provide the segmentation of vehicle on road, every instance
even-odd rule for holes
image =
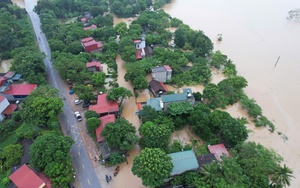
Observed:
[[[81,121],[82,121],[82,117],[79,111],[75,111],[77,112],[74,112],[74,114],[78,122]]]
[[[76,100],[73,102],[77,105],[82,103],[82,100]]]

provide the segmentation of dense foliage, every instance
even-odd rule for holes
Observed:
[[[121,118],[118,118],[114,123],[110,123],[106,124],[106,125],[101,133],[101,136],[103,136],[105,140],[106,140],[110,147],[115,148],[117,148],[121,150],[130,150],[132,149],[134,145],[138,143],[138,138],[136,134],[136,128],[129,122],[125,119]]]
[[[122,104],[124,99],[129,98],[133,96],[131,91],[123,87],[116,87],[108,91],[107,96],[106,95],[107,100],[112,101],[113,101],[117,100],[120,107]]]
[[[164,181],[164,180],[170,176],[173,166],[170,156],[167,156],[165,152],[158,148],[146,148],[141,151],[140,155],[134,158],[132,169],[133,174],[136,175],[142,179],[142,181],[143,185],[153,187],[160,186]]]
[[[30,147],[30,153],[31,157],[30,162],[37,170],[42,171],[51,179],[52,186],[57,187],[61,186],[62,187],[66,187],[68,183],[72,181],[73,173],[71,167],[71,158],[69,154],[71,147],[74,142],[70,137],[65,137],[55,133],[56,132],[48,132],[38,137]]]

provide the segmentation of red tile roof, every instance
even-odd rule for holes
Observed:
[[[45,187],[42,188],[51,188],[52,186],[52,184],[50,178],[43,173],[41,172],[39,173],[38,174],[38,175],[45,183],[46,184]]]
[[[0,95],[0,102],[1,102],[6,98],[4,96]]]
[[[81,42],[86,52],[88,52],[100,49],[104,46],[103,45],[100,41],[96,42],[93,38],[94,37],[90,37],[82,39],[81,38]]]
[[[85,27],[84,28],[85,31],[91,29],[96,29],[98,27],[96,25],[92,24],[91,26]]]
[[[136,59],[142,59],[142,55],[140,54],[142,54],[142,50],[140,49],[139,48],[136,52],[136,56],[135,54]]]
[[[1,86],[5,83],[6,79],[4,76],[0,76],[0,86]]]
[[[46,185],[45,184],[40,177],[39,177],[25,164],[24,164],[12,174],[9,177],[15,185],[19,188],[42,188]]]
[[[94,61],[86,63],[86,68],[97,67],[98,70],[101,71],[103,70],[103,67],[102,67],[100,62],[98,61]]]
[[[139,43],[141,43],[141,39],[135,39],[134,42],[134,44]]]
[[[89,106],[89,110],[93,110],[94,111],[98,114],[108,113],[119,112],[118,101],[109,101],[106,99],[106,95],[108,94],[100,94],[102,95],[98,95],[98,100],[96,105],[91,105]]]
[[[10,85],[8,90],[3,93],[6,94],[11,94],[15,96],[19,96],[24,95],[28,96],[37,86],[37,84],[12,84]]]
[[[7,73],[3,76],[6,78],[12,78],[15,74],[15,72],[11,71]]]
[[[138,110],[142,110],[142,104],[140,103],[137,104]]]
[[[102,136],[100,134],[104,128],[107,123],[114,122],[115,120],[115,116],[114,114],[110,114],[99,118],[101,121],[101,122],[100,126],[96,129],[96,133],[97,141],[100,142],[103,140]]]
[[[18,106],[15,104],[10,104],[2,113],[2,114],[7,115],[11,115],[13,111],[14,112],[17,108]]]
[[[93,37],[87,37],[89,38],[85,38],[81,39],[81,42],[84,43],[89,42],[94,40]]]
[[[164,65],[164,68],[168,71],[172,71],[171,67],[168,65]]]
[[[86,17],[82,18],[81,19],[82,22],[86,22],[88,20],[85,18]]]
[[[208,146],[208,148],[211,154],[214,154],[215,158],[219,161],[222,161],[221,156],[224,155],[229,156],[229,153],[224,145],[225,144],[217,144],[219,145],[214,145]]]

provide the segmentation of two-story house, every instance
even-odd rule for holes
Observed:
[[[81,39],[81,43],[86,53],[87,52],[97,52],[102,51],[103,43],[102,45],[101,41],[95,41],[93,37],[89,37],[87,38]]]
[[[163,82],[164,83],[168,80],[170,80],[172,76],[172,70],[170,66],[166,65],[162,66],[152,68],[152,76],[154,80]]]

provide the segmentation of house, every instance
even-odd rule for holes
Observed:
[[[25,164],[23,165],[9,176],[10,180],[19,188],[44,188],[46,184],[45,183],[38,175]]]
[[[52,186],[52,184],[50,178],[43,173],[41,172],[39,172],[38,175],[43,181],[45,184],[46,185],[42,188],[51,188]]]
[[[167,65],[163,65],[165,66],[161,66],[152,68],[152,76],[154,80],[160,81],[164,83],[168,80],[170,80],[172,76],[172,69]]]
[[[85,31],[90,30],[98,29],[97,28],[97,26],[93,24],[90,26],[88,26],[84,27],[84,29]]]
[[[144,36],[140,39],[136,39],[133,41],[136,49],[137,50],[136,53],[135,57],[139,60],[146,56],[149,56],[153,54],[153,52],[152,47],[146,45],[145,37]]]
[[[186,102],[190,102],[191,105],[194,105],[195,103],[195,99],[193,95],[192,94],[192,90],[189,88],[185,88],[187,89],[183,89],[183,93],[167,95],[162,95],[161,97],[163,104],[164,111],[167,111],[168,109],[168,105],[173,103]]]
[[[159,97],[164,94],[164,93],[168,91],[168,90],[164,84],[160,81],[155,80],[151,80],[149,83],[149,87],[150,91],[153,95],[155,97]]]
[[[32,91],[37,87],[37,84],[11,84],[6,91],[3,92],[4,96],[9,100],[20,100],[24,99],[28,96],[29,96]]]
[[[143,58],[142,51],[141,49],[137,49],[135,57],[137,60],[141,60]]]
[[[103,68],[100,62],[98,61],[94,61],[86,63],[86,68],[89,69],[87,70],[92,72],[99,71],[103,71]]]
[[[135,39],[134,42],[135,46],[137,50],[140,49],[140,50],[145,48],[146,47],[146,43],[145,38],[141,38],[143,39]]]
[[[5,115],[3,113],[9,106],[10,105],[8,101],[5,97],[0,95],[0,121],[3,121],[5,119]]]
[[[146,101],[151,98],[150,92],[149,89],[145,89],[141,91],[140,92],[136,91],[138,94],[138,96],[136,97],[136,101],[137,105],[139,103],[143,105],[146,104]]]
[[[173,168],[171,172],[171,176],[169,180],[173,177],[172,176],[178,175],[189,171],[197,171],[199,167],[199,165],[195,154],[193,150],[187,150],[189,151],[185,151],[168,154],[171,158],[172,164],[173,164]]]
[[[89,37],[87,38],[81,39],[81,43],[86,53],[87,52],[97,52],[102,51],[102,47],[103,47],[102,43],[100,42],[101,41],[97,42],[92,38],[94,37]]]
[[[11,79],[15,76],[15,72],[11,71],[9,72],[7,72],[4,76],[5,79]]]
[[[96,105],[91,105],[89,106],[89,110],[95,111],[101,117],[110,114],[114,114],[117,118],[119,115],[119,110],[118,101],[108,101],[106,98],[107,94],[101,94],[97,96],[99,97],[98,98],[97,103]]]
[[[18,105],[16,104],[9,104],[9,105],[1,114],[5,116],[6,118],[10,118],[12,114],[18,107]]]
[[[197,156],[197,160],[200,167],[203,165],[212,163],[212,162],[216,160],[215,156],[212,154],[203,154],[205,155]]]
[[[162,109],[163,104],[162,103],[160,100],[161,99],[155,98],[151,98],[153,99],[150,99],[146,101],[146,105],[148,105],[155,109],[157,111],[161,111]]]
[[[208,148],[211,154],[213,154],[218,161],[222,161],[221,157],[222,155],[229,156],[229,152],[228,151],[224,145],[225,144],[219,144],[215,145],[211,145],[211,147],[209,144]]]
[[[95,132],[96,132],[96,136],[97,140],[98,143],[102,141],[103,141],[103,139],[101,135],[100,135],[102,131],[107,123],[110,123],[115,121],[115,117],[114,114],[110,114],[99,118],[101,122],[100,126],[97,128]]]

